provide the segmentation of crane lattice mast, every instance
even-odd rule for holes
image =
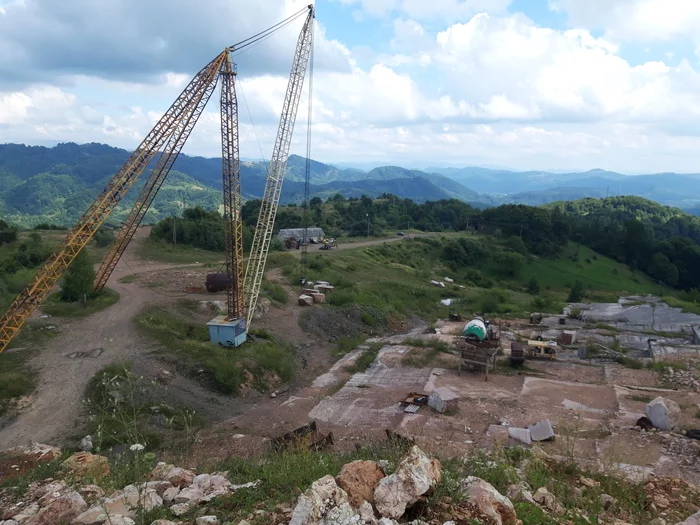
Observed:
[[[221,101],[222,163],[226,241],[226,266],[229,279],[227,320],[242,319],[245,315],[244,281],[248,298],[254,298],[248,312],[250,321],[259,292],[263,271],[272,231],[305,71],[312,43],[313,6],[308,6],[309,13],[298,41],[281,120],[263,200],[265,213],[261,213],[258,224],[268,225],[262,233],[255,231],[252,280],[248,283],[248,271],[243,275],[240,166],[238,124],[238,110],[235,88],[236,69],[231,60],[231,53],[251,45],[273,34],[303,14],[302,10],[264,31],[233,46],[227,48],[199,72],[194,77],[67,235],[62,244],[44,264],[0,319],[0,353],[4,350],[36,308],[47,296],[65,271],[153,160],[158,159],[116,239],[102,263],[96,277],[95,291],[102,290],[152,203],[210,98],[220,77],[222,81]]]
[[[224,211],[223,215],[226,247],[226,271],[228,279],[227,294],[227,321],[244,317],[242,225],[241,210],[242,205],[241,198],[240,159],[239,153],[238,110],[235,87],[236,70],[229,55],[222,66],[221,77],[222,81],[220,105],[221,119],[222,152],[223,194]]]
[[[222,53],[196,75],[107,185],[66,236],[61,245],[40,268],[27,286],[12,303],[7,311],[0,319],[0,353],[4,350],[40,303],[45,299],[64,272],[108,217],[159,151],[183,122],[190,119],[195,106],[194,101],[201,99],[203,90],[211,83],[216,83],[220,67],[225,55]]]
[[[313,45],[313,24],[315,13],[313,5],[308,5],[309,11],[297,43],[274,149],[269,165],[269,171],[261,204],[257,225],[245,275],[245,288],[247,308],[247,328],[249,329],[256,308],[278,207],[288,159],[292,136],[307,66]]]

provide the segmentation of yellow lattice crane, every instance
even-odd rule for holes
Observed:
[[[0,353],[4,350],[33,312],[51,291],[65,271],[153,160],[157,158],[149,177],[97,273],[95,284],[96,292],[104,287],[158,192],[210,98],[220,78],[222,79],[221,100],[222,159],[224,214],[226,238],[226,266],[229,278],[227,321],[244,319],[245,313],[242,243],[241,193],[237,103],[235,91],[236,68],[231,59],[231,54],[255,43],[279,30],[305,13],[305,8],[272,27],[221,52],[194,77],[67,235],[61,245],[42,266],[0,320]],[[270,232],[264,231],[256,246],[255,268],[263,270],[277,206],[302,84],[311,44],[313,6],[308,6],[308,15],[298,42],[278,136],[266,188],[274,187],[273,198],[264,201],[275,206],[267,206],[264,218],[271,221]],[[263,275],[258,279],[253,279],[250,284],[259,288],[246,290],[246,296],[257,298]]]

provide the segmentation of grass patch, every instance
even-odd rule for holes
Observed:
[[[630,271],[629,267],[597,253],[584,246],[571,242],[563,250],[559,257],[555,259],[533,258],[528,261],[520,274],[523,283],[527,283],[534,275],[542,287],[560,290],[569,289],[576,280],[580,280],[587,289],[599,290],[608,292],[615,291],[637,294],[653,293],[658,294],[659,286],[642,273]],[[602,298],[607,302],[614,297],[613,303],[617,301],[615,294],[610,294]],[[585,259],[591,259],[591,263],[584,263]]]
[[[603,330],[605,330],[617,332],[620,330],[614,326],[608,324],[602,323],[596,323],[595,328]]]
[[[671,368],[675,370],[687,370],[687,366],[683,363],[672,361],[654,361],[647,364],[647,368],[659,372],[664,372],[667,368]]]
[[[134,274],[130,274],[120,278],[119,281],[121,283],[127,284],[135,282],[138,278],[138,276]]]
[[[285,289],[281,285],[265,280],[264,279],[261,286],[261,290],[264,296],[268,297],[272,301],[276,303],[283,304],[287,304],[289,301],[289,297]]]
[[[183,320],[173,315],[163,308],[150,307],[133,319],[139,328],[162,344],[161,352],[176,357],[182,372],[199,380],[211,388],[224,394],[237,395],[244,389],[252,389],[266,391],[280,383],[290,381],[293,370],[293,351],[287,346],[274,339],[260,339],[249,341],[237,348],[231,348],[210,344],[207,327],[203,324]]]
[[[0,416],[12,415],[16,408],[17,402],[20,397],[28,395],[33,392],[36,386],[36,372],[28,365],[28,361],[31,356],[31,352],[26,349],[18,351],[12,352],[7,351],[0,354]]]
[[[195,432],[202,426],[202,422],[195,412],[184,409],[173,408],[158,401],[154,385],[150,382],[132,374],[130,363],[114,363],[105,367],[92,377],[86,388],[85,399],[89,415],[86,431],[92,436],[97,451],[103,451],[118,445],[128,446],[138,443],[144,445],[150,451],[171,447],[176,450],[193,443]],[[113,483],[107,482],[108,488],[117,488],[137,480],[139,468],[138,464],[145,458],[141,455],[127,453],[124,457],[117,457],[110,477]],[[140,470],[141,477],[149,470]],[[146,458],[150,463],[155,458],[155,454],[151,459]]]
[[[362,353],[352,366],[348,367],[348,371],[352,373],[363,372],[369,368],[374,361],[375,361],[382,346],[381,344],[372,344],[368,349],[364,349]]]
[[[89,298],[86,303],[80,302],[64,302],[60,300],[60,293],[51,294],[40,307],[43,312],[49,315],[57,317],[83,317],[101,311],[114,304],[119,300],[119,295],[116,291],[106,288]]]
[[[230,521],[236,523],[256,510],[273,512],[279,503],[293,508],[298,496],[298,492],[306,490],[313,482],[327,475],[337,476],[344,464],[357,460],[372,460],[387,459],[391,465],[396,465],[407,450],[403,447],[383,443],[366,447],[359,447],[351,452],[345,453],[322,452],[318,453],[307,452],[270,454],[254,460],[233,456],[217,466],[217,470],[227,470],[232,483],[243,483],[258,479],[263,481],[257,488],[240,490],[232,494],[216,498],[207,505],[211,514],[216,514],[222,522]]]
[[[137,254],[141,259],[159,261],[171,263],[191,264],[196,263],[208,264],[219,263],[223,261],[225,257],[224,253],[215,252],[181,244],[176,245],[148,238],[138,245],[137,250]]]
[[[639,402],[648,403],[652,401],[654,399],[650,396],[640,395],[630,395],[632,396],[628,396],[628,399]]]
[[[335,356],[338,358],[342,357],[354,350],[365,341],[366,337],[359,335],[361,336],[351,336],[343,337],[339,338],[336,344]]]
[[[670,296],[664,296],[663,301],[671,307],[680,308],[683,312],[688,313],[692,313],[700,315],[700,305],[699,303],[682,300],[676,297]]]

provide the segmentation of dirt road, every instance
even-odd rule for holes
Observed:
[[[384,244],[389,242],[393,242],[421,237],[428,237],[438,235],[435,233],[421,233],[417,234],[412,234],[404,236],[398,236],[375,239],[350,243],[338,243],[338,251],[342,251]],[[318,252],[320,249],[320,245],[315,245],[311,244],[309,247],[309,253]],[[291,252],[297,256],[301,256],[301,250],[291,250]]]
[[[20,413],[19,417],[0,430],[0,449],[32,442],[60,443],[69,438],[75,438],[81,427],[83,393],[90,379],[102,368],[115,362],[134,361],[134,369],[141,373],[147,368],[158,369],[166,367],[148,355],[154,344],[142,338],[131,321],[132,317],[148,304],[161,303],[174,300],[142,286],[118,282],[125,273],[114,271],[107,285],[121,295],[119,301],[107,309],[84,318],[71,320],[55,319],[55,323],[60,331],[59,335],[39,351],[30,363],[38,372],[38,387],[32,396],[29,407]],[[134,273],[139,273],[169,269],[175,265],[145,262],[137,259],[134,253],[135,245],[147,235],[146,230],[140,230],[124,255]],[[210,403],[211,394],[194,382],[178,377],[177,389],[190,398]],[[224,407],[230,413],[231,407]]]

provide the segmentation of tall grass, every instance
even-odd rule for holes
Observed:
[[[291,379],[293,371],[293,355],[290,348],[274,339],[250,341],[237,348],[228,348],[210,343],[208,331],[204,325],[183,320],[158,307],[150,307],[137,316],[134,320],[139,328],[162,344],[161,352],[176,356],[183,365],[184,371],[195,378],[204,378],[207,385],[224,394],[238,395],[243,385],[263,391],[268,390],[270,382],[285,382]]]

